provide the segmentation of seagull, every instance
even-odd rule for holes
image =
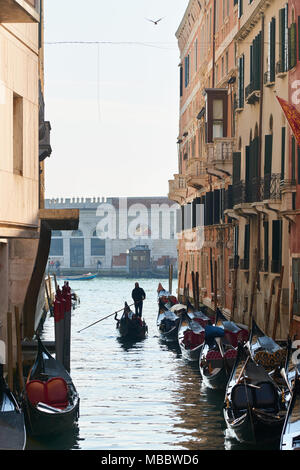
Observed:
[[[146,18],[147,20],[155,24],[156,26],[158,23],[159,22],[164,18],[161,18],[157,20],[154,21],[154,20]]]

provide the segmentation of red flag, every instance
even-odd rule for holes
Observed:
[[[292,131],[296,139],[299,146],[300,146],[300,113],[296,108],[295,106],[289,103],[281,98],[277,97],[278,100],[284,112]]]

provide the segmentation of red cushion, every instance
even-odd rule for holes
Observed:
[[[39,402],[41,402],[45,403],[46,401],[46,397],[44,384],[42,381],[38,380],[32,380],[26,384],[26,391],[28,399],[33,405],[35,405]]]
[[[49,381],[46,383],[47,403],[52,406],[63,408],[67,406],[68,402],[68,390],[66,382],[63,378],[58,377],[47,380]]]
[[[210,352],[209,350],[206,356],[206,359],[209,360],[222,360],[222,356],[220,352],[218,351],[211,350]]]
[[[56,408],[63,409],[68,406],[68,388],[66,383],[64,379],[59,377],[54,378],[50,378],[47,382],[43,382],[39,380],[33,380],[27,383],[26,386],[27,397],[32,404],[35,405],[40,402],[51,406]]]
[[[199,334],[195,334],[192,330],[186,330],[184,334],[184,337],[183,342],[186,347],[190,349],[194,349],[195,348],[204,342],[204,331]]]
[[[235,359],[237,355],[237,351],[234,349],[230,349],[225,352],[225,357],[228,359]]]

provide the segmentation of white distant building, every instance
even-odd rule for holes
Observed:
[[[165,197],[133,197],[128,198],[83,198],[61,199],[47,199],[44,206],[50,209],[79,209],[79,228],[75,231],[52,231],[51,246],[48,267],[53,271],[59,270],[64,273],[70,273],[99,272],[110,275],[125,275],[136,274],[136,266],[140,267],[140,274],[151,274],[167,272],[171,263],[176,274],[177,266],[177,260],[176,217],[178,208],[177,204]],[[131,266],[135,266],[135,272],[131,272]]]

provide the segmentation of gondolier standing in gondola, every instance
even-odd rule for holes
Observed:
[[[143,303],[144,299],[145,301],[146,295],[144,289],[140,287],[138,282],[136,282],[135,285],[135,287],[132,292],[132,299],[134,300],[135,306],[135,312],[137,316],[142,317]]]

